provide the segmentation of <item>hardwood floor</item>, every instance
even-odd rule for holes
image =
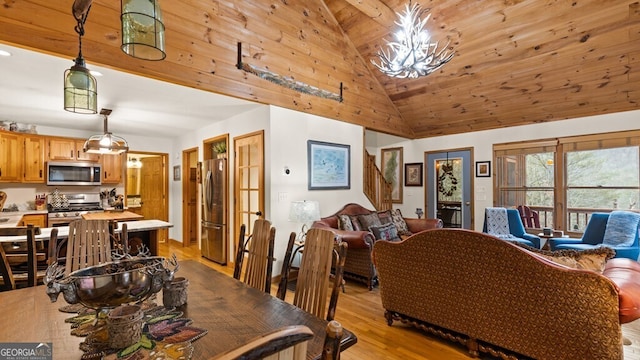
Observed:
[[[380,303],[379,290],[368,291],[366,286],[354,282],[346,281],[346,293],[341,293],[335,318],[344,326],[356,334],[358,338],[358,343],[341,354],[341,360],[383,359],[396,360],[423,359],[436,360],[447,360],[470,359],[465,348],[457,344],[429,335],[414,328],[400,324],[396,322],[391,326],[387,326],[383,315],[384,311]],[[232,276],[233,268],[216,264],[200,256],[197,246],[183,247],[178,242],[172,242],[160,245],[160,255],[165,256],[175,253],[179,260],[186,259],[192,259]],[[631,340],[632,344],[624,347],[625,360],[640,360],[640,320],[623,326],[623,333],[625,337]],[[275,295],[277,288],[276,283],[271,293]],[[490,360],[494,358],[485,355],[482,359]]]

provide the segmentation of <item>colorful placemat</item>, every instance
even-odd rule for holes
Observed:
[[[106,320],[106,313],[101,312],[96,316],[96,311],[77,304],[63,306],[60,311],[78,314],[65,320],[72,328],[71,335],[85,337],[84,341],[80,344],[80,348],[84,353],[81,359],[130,360],[174,360],[191,359],[193,351],[192,342],[207,334],[207,330],[191,326],[193,320],[182,317],[183,312],[175,309],[157,305],[152,301],[146,301],[142,304],[144,315],[144,322],[141,339],[136,343],[124,349],[112,349],[108,346],[109,341]]]

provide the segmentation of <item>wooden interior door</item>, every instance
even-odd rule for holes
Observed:
[[[264,130],[234,138],[235,170],[234,184],[235,194],[234,198],[235,220],[235,234],[239,233],[240,225],[246,224],[246,236],[252,235],[252,228],[254,223],[257,218],[264,218]],[[238,239],[234,238],[234,254],[238,244]]]
[[[141,158],[142,165],[141,176],[141,187],[140,191],[141,201],[141,212],[145,219],[156,219],[166,221],[168,220],[167,201],[166,203],[167,175],[165,169],[165,156],[150,156]],[[159,231],[159,241],[163,242],[167,240],[168,236],[167,229]]]
[[[197,215],[198,195],[198,181],[197,177],[198,167],[198,147],[189,149],[183,151],[182,163],[183,173],[182,191],[183,195],[182,210],[182,219],[183,227],[182,238],[183,246],[189,246],[198,242],[198,235],[200,227],[198,223]]]

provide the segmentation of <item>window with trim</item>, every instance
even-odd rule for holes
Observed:
[[[640,199],[640,131],[600,134],[520,143],[498,144],[494,145],[494,162],[496,166],[494,200],[495,206],[514,207],[525,204],[539,213],[541,227],[550,227],[571,232],[582,233],[593,212],[610,212],[614,210],[638,211]]]

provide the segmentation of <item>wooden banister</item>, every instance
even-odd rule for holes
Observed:
[[[390,210],[392,207],[391,195],[392,189],[392,185],[385,180],[381,172],[375,163],[374,157],[372,156],[365,150],[365,158],[363,164],[364,168],[363,173],[364,184],[363,188],[365,194],[377,211],[386,210]]]

